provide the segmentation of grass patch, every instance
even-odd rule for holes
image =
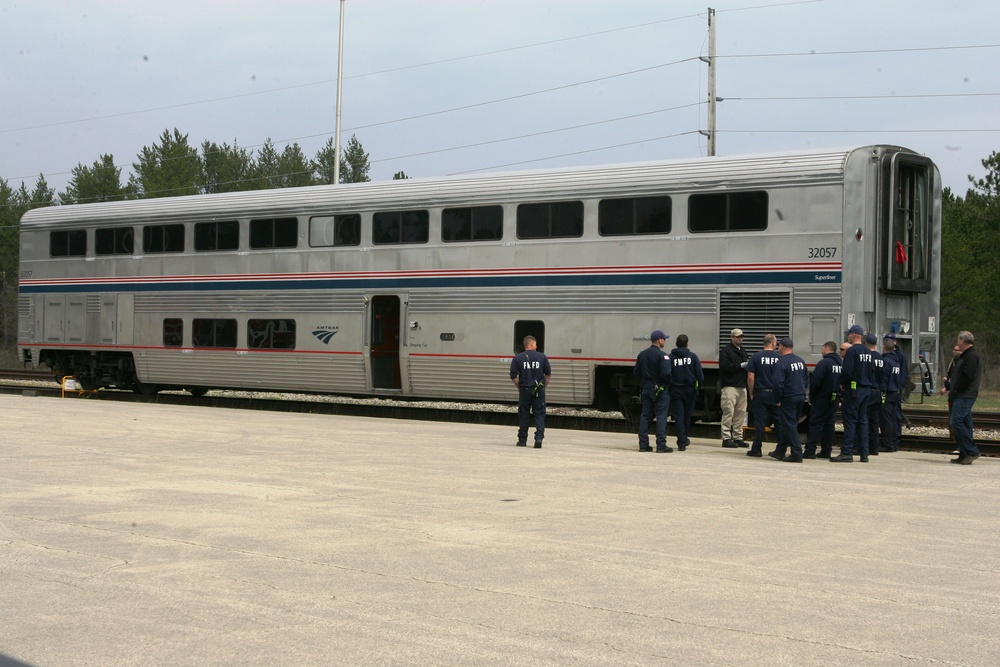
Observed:
[[[929,397],[923,397],[923,402],[921,405],[919,393],[915,391],[910,396],[910,401],[903,403],[904,408],[907,407],[947,410],[947,396],[936,395]],[[974,411],[995,412],[1000,411],[1000,392],[990,391],[980,391],[979,395],[974,406]]]

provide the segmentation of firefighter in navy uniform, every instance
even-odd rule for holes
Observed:
[[[683,452],[690,443],[688,434],[697,391],[704,380],[704,375],[698,355],[688,349],[689,336],[682,334],[677,337],[677,345],[670,353],[672,368],[670,384],[670,412],[674,419],[678,450]]]
[[[901,412],[901,393],[903,386],[903,376],[895,349],[895,342],[887,337],[883,341],[883,365],[885,396],[879,416],[879,424],[882,436],[882,442],[877,451],[884,452],[898,452],[898,437],[896,416]]]
[[[748,398],[751,407],[754,427],[754,440],[746,456],[762,458],[762,445],[767,423],[777,423],[777,405],[774,395],[773,371],[780,357],[779,353],[775,350],[776,338],[773,334],[766,334],[763,340],[763,349],[751,356],[746,367]]]
[[[884,345],[891,341],[894,347],[893,354],[899,367],[900,380],[899,383],[899,400],[895,416],[895,427],[894,441],[898,449],[898,444],[901,438],[903,419],[901,403],[910,379],[909,376],[909,362],[902,348],[897,344],[896,335],[891,332],[884,335]],[[884,357],[889,353],[883,352]]]
[[[793,352],[793,341],[789,338],[784,338],[777,342],[780,356],[773,373],[775,399],[778,405],[778,443],[776,449],[767,455],[780,461],[801,463],[803,459],[803,452],[798,433],[798,422],[804,405],[809,383],[809,377],[804,360]]]
[[[534,448],[541,448],[544,435],[544,426],[546,410],[545,388],[551,377],[551,370],[548,358],[537,350],[537,340],[532,336],[527,336],[523,339],[524,351],[513,358],[510,367],[510,378],[519,391],[518,413],[519,423],[517,446],[526,446],[530,414],[534,413],[535,421]]]
[[[872,354],[872,361],[875,373],[874,385],[869,397],[868,430],[868,449],[871,456],[878,455],[879,443],[879,428],[882,408],[885,398],[887,376],[884,369],[885,361],[882,354],[878,349],[878,337],[873,333],[867,333],[864,339],[865,345]]]
[[[816,366],[811,376],[809,395],[810,406],[809,429],[807,444],[803,455],[804,459],[816,459],[817,440],[820,442],[819,458],[831,458],[834,439],[836,415],[840,400],[840,377],[842,360],[838,352],[838,344],[832,340],[823,345],[824,356]]]
[[[639,451],[644,452],[652,451],[649,442],[649,424],[655,417],[657,426],[656,431],[656,451],[664,454],[674,450],[666,445],[667,418],[670,399],[669,387],[671,378],[672,366],[670,356],[663,351],[667,336],[662,330],[656,330],[651,333],[651,345],[638,355],[634,369],[634,375],[640,380],[641,388],[642,412],[638,431]]]
[[[874,368],[870,350],[861,343],[864,331],[860,325],[853,325],[845,332],[851,345],[845,353],[841,372],[842,404],[842,415],[844,426],[843,444],[839,455],[830,458],[830,462],[852,462],[855,448],[859,451],[861,462],[868,462],[868,402],[872,388],[875,384]]]

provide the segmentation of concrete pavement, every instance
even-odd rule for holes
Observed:
[[[399,665],[996,665],[1000,651],[996,622],[1000,601],[1000,461],[981,459],[971,466],[949,465],[943,456],[913,453],[882,454],[867,464],[783,463],[697,440],[686,452],[640,454],[633,435],[549,430],[543,449],[516,448],[514,428],[0,395],[4,428],[0,459],[0,665],[258,665],[394,664]]]

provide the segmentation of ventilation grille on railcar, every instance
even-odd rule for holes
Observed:
[[[720,294],[719,345],[720,349],[730,342],[730,332],[736,327],[744,332],[744,345],[749,355],[762,349],[762,338],[769,333],[774,335],[779,339],[790,335],[791,295],[789,291],[781,292],[725,292]]]

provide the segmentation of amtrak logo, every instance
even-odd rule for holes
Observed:
[[[328,345],[332,339],[338,332],[340,328],[332,327],[325,327],[323,328],[317,328],[311,332],[318,340]]]

